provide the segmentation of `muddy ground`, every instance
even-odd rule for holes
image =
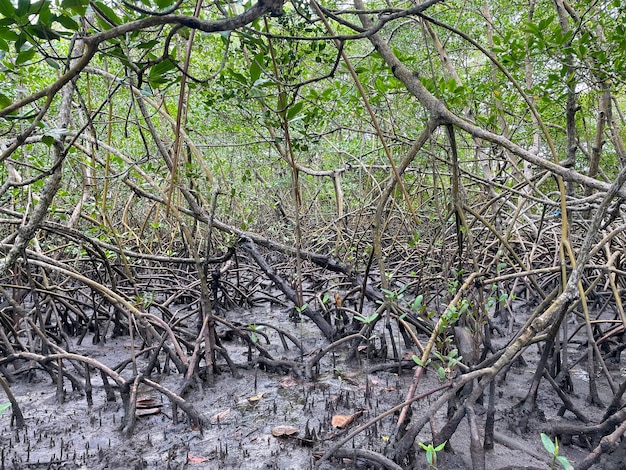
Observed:
[[[224,343],[233,361],[241,366],[237,378],[223,365],[221,374],[210,376],[185,397],[209,424],[203,429],[192,427],[180,410],[175,421],[169,401],[152,390],[140,390],[139,396],[154,414],[139,417],[135,431],[129,438],[119,431],[123,413],[122,401],[108,402],[100,380],[93,376],[93,405],[89,407],[83,394],[72,391],[71,384],[65,383],[65,403],[57,401],[57,386],[44,371],[39,370],[27,380],[27,363],[20,363],[21,369],[8,368],[16,380],[11,385],[26,418],[27,429],[19,430],[12,426],[10,410],[0,416],[0,469],[180,469],[184,468],[289,469],[315,468],[317,458],[348,432],[403,401],[413,377],[413,369],[376,370],[392,361],[362,357],[359,364],[345,361],[347,347],[323,358],[316,380],[306,379],[296,371],[276,373],[248,366],[248,347],[239,340],[233,339]],[[487,469],[550,469],[551,456],[543,449],[539,433],[554,420],[576,420],[569,412],[562,418],[557,416],[560,400],[549,384],[543,381],[539,392],[540,412],[532,423],[533,432],[520,433],[514,408],[527,393],[538,357],[537,348],[531,347],[523,356],[526,362],[510,369],[505,381],[498,381],[495,449],[487,453]],[[292,323],[289,310],[229,311],[228,318],[243,325],[261,320],[288,330],[302,342],[306,355],[301,354],[292,344],[287,351],[274,331],[267,327],[258,338],[275,358],[302,361],[326,344],[311,322]],[[87,355],[113,368],[129,359],[132,346],[128,337],[109,339],[104,344],[92,345],[88,336],[80,346],[72,345],[73,352]],[[467,423],[465,419],[453,437],[449,451],[439,453],[438,469],[471,469]],[[383,452],[398,418],[392,414],[345,444],[344,449],[363,448]],[[572,369],[574,391],[571,398],[593,419],[600,419],[603,409],[586,405],[588,379],[580,364]],[[346,457],[325,462],[318,466],[323,469],[356,468],[376,468],[362,461]],[[446,421],[444,408],[419,435],[420,442],[431,443],[432,433]],[[561,446],[561,452],[573,463],[583,458],[590,450],[572,446]],[[605,456],[597,468],[608,469],[626,468],[621,455]],[[176,392],[183,380],[175,373],[152,378]],[[420,381],[417,395],[441,385],[438,376],[432,372]],[[354,422],[341,429],[333,426],[332,419],[338,415],[355,416]],[[414,416],[423,413],[434,398],[427,398],[413,405]],[[278,426],[290,426],[299,432],[297,436],[274,437],[271,431],[292,430]],[[425,451],[418,450],[413,468],[426,469]],[[599,377],[600,396],[607,403],[610,397],[608,385]],[[485,410],[477,407],[479,425],[484,425]],[[128,365],[121,373],[126,377],[132,377],[132,368]],[[500,347],[506,344],[507,338],[495,338],[494,343]],[[620,383],[621,371],[618,364],[612,372]],[[583,352],[572,350],[572,357],[579,357]],[[407,359],[416,351],[404,350]],[[0,403],[6,401],[0,391]]]

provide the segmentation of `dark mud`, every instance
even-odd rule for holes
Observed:
[[[315,468],[317,458],[348,432],[403,401],[412,380],[413,370],[390,370],[367,373],[371,368],[392,362],[361,357],[360,363],[345,363],[346,349],[340,349],[322,359],[317,379],[310,380],[296,374],[267,372],[261,366],[249,367],[247,345],[235,340],[225,343],[234,362],[241,365],[235,378],[224,363],[221,374],[213,375],[197,385],[185,397],[209,424],[202,429],[190,425],[181,411],[174,411],[168,399],[151,389],[139,389],[139,397],[156,399],[156,414],[139,417],[132,437],[119,432],[124,409],[116,391],[116,402],[108,402],[100,379],[93,378],[93,405],[89,406],[84,394],[71,391],[71,384],[65,383],[64,403],[57,400],[57,386],[44,371],[37,369],[28,381],[26,370],[9,369],[16,380],[11,385],[25,416],[27,428],[19,430],[12,426],[10,410],[0,416],[0,469],[180,469],[184,468],[281,469]],[[497,386],[496,449],[487,453],[487,469],[549,469],[550,455],[541,447],[540,434],[552,421],[574,420],[567,412],[563,418],[556,416],[561,400],[544,380],[539,391],[539,412],[533,415],[526,430],[520,430],[516,406],[526,396],[539,355],[533,346],[524,355],[526,364],[513,367]],[[289,330],[301,341],[306,352],[314,352],[324,344],[314,327],[307,323],[293,324],[287,311],[238,312],[237,322],[246,324],[256,318]],[[107,340],[103,345],[91,345],[87,339],[72,352],[87,355],[112,367],[130,358],[131,343],[128,337]],[[438,469],[471,469],[467,423],[464,419],[451,441],[449,450],[439,453]],[[383,453],[397,419],[393,414],[372,426],[345,445],[344,449],[368,449]],[[576,366],[572,372],[574,391],[570,396],[590,418],[599,418],[604,410],[586,405],[587,388],[586,373]],[[285,350],[274,331],[267,327],[258,338],[275,358],[296,361],[308,360],[295,347]],[[378,468],[372,464],[346,457],[323,462],[320,468]],[[445,422],[445,409],[439,412],[418,437],[421,442],[430,443],[433,432]],[[152,379],[175,392],[180,386],[183,378],[173,373]],[[575,463],[590,451],[573,446],[561,446],[561,453]],[[442,384],[432,371],[419,384],[418,395]],[[346,429],[333,428],[332,419],[334,415],[357,415],[362,412]],[[625,468],[619,451],[595,468]],[[284,425],[296,427],[298,436],[274,437],[271,430]],[[425,453],[420,449],[414,457],[413,469],[427,469]],[[428,398],[413,405],[413,416],[426,412],[433,398]],[[611,392],[600,377],[600,396],[607,402]],[[484,425],[485,411],[477,407],[479,426]],[[131,366],[121,372],[126,377],[133,376]],[[402,351],[407,358],[416,351]],[[505,345],[506,338],[500,338],[498,346]]]

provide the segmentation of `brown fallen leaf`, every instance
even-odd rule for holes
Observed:
[[[334,295],[335,302],[338,309],[341,309],[342,307],[342,299],[338,292],[335,292]]]
[[[265,392],[262,392],[254,396],[248,398],[248,401],[252,403],[259,401],[263,396],[264,396]]]
[[[332,418],[331,422],[332,426],[341,429],[343,429],[347,426],[354,421],[354,417],[351,415],[334,415]]]
[[[218,424],[224,422],[229,416],[231,412],[231,410],[230,409],[226,409],[222,411],[218,413],[217,413],[210,417],[210,423],[213,424]]]
[[[136,417],[141,417],[153,415],[158,414],[162,411],[160,407],[155,407],[153,408],[137,408],[135,412]]]
[[[293,426],[287,425],[279,425],[272,428],[271,432],[274,437],[288,437],[295,436],[299,434],[299,429]]]
[[[280,383],[279,381],[279,386],[282,388],[290,388],[294,387],[298,385],[298,382],[296,378],[292,376],[286,376]]]
[[[140,397],[139,399],[138,397],[136,404],[136,408],[149,408],[158,407],[162,405],[158,403],[156,398],[152,397]]]
[[[361,409],[352,415],[334,415],[331,420],[332,426],[341,429],[343,429],[350,425],[355,419],[359,417],[364,413]]]

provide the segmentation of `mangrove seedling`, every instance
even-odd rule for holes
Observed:
[[[426,451],[426,459],[429,466],[429,469],[433,470],[437,470],[436,464],[437,462],[437,453],[441,451],[445,446],[447,441],[444,442],[435,447],[432,442],[427,445],[423,443],[419,443],[420,447]]]
[[[557,469],[556,468],[557,461],[564,470],[574,470],[574,468],[571,464],[566,457],[558,455],[559,451],[558,438],[555,437],[554,442],[550,437],[544,433],[541,433],[540,436],[544,447],[552,456],[552,460],[550,466],[551,470]]]

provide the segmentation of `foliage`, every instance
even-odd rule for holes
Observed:
[[[421,442],[419,444],[422,449],[426,451],[426,460],[428,464],[430,469],[436,470],[437,458],[437,453],[444,449],[446,442],[444,442],[435,447],[432,442],[427,445]]]
[[[568,470],[573,470],[574,467],[572,466],[566,457],[559,455],[559,447],[557,437],[553,442],[550,437],[544,433],[541,433],[540,435],[542,443],[544,447],[553,457],[551,464],[551,469],[555,469],[557,462],[563,469]]]

